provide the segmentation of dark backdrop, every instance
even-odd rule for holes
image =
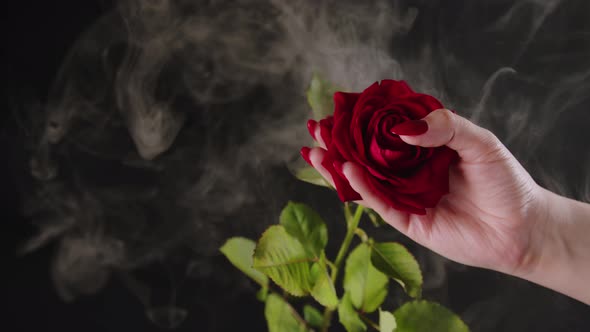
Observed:
[[[320,189],[312,188],[292,180],[285,162],[272,162],[264,175],[273,178],[253,189],[251,181],[236,185],[257,199],[243,198],[234,210],[220,216],[208,210],[196,209],[204,221],[196,226],[195,236],[167,242],[162,239],[180,239],[176,229],[187,230],[187,223],[132,223],[111,232],[136,255],[134,260],[113,263],[107,278],[100,282],[87,276],[68,278],[79,272],[77,261],[56,276],[55,268],[67,240],[76,241],[79,230],[56,237],[24,255],[21,248],[40,231],[46,212],[30,207],[42,204],[33,199],[41,186],[55,198],[90,195],[105,210],[112,208],[91,184],[88,191],[80,191],[64,173],[79,171],[84,183],[106,183],[123,195],[141,195],[144,175],[128,180],[137,174],[113,165],[113,159],[81,152],[71,143],[82,136],[74,136],[54,154],[66,171],[59,171],[65,190],[47,186],[31,176],[31,159],[39,149],[39,125],[64,89],[57,76],[66,61],[66,55],[82,35],[115,7],[110,1],[64,1],[16,1],[5,4],[2,14],[2,130],[1,134],[2,152],[3,242],[7,263],[1,271],[10,277],[2,283],[3,331],[35,331],[41,329],[68,331],[156,331],[171,323],[157,314],[171,318],[175,311],[149,311],[165,307],[172,288],[179,292],[179,308],[188,312],[178,331],[264,330],[263,306],[254,299],[255,286],[237,274],[215,250],[224,238],[234,235],[254,237],[270,223],[288,199],[302,200],[321,210],[329,218],[333,245],[342,235],[337,222],[338,201]],[[541,183],[577,199],[588,199],[588,91],[587,66],[590,55],[589,7],[582,1],[558,2],[550,10],[531,1],[510,2],[506,1],[407,1],[397,2],[402,9],[414,5],[420,12],[410,30],[389,39],[409,80],[419,82],[418,72],[437,83],[439,95],[496,132]],[[427,279],[437,280],[424,296],[442,302],[461,315],[475,331],[587,331],[590,327],[590,310],[587,306],[540,287],[489,271],[464,267],[451,263],[409,243],[421,258]],[[254,109],[267,107],[256,102],[270,98],[264,88],[256,85],[234,101],[212,107],[229,109],[230,116],[215,118],[192,115],[182,131],[206,130],[216,123],[216,130],[237,132],[235,139],[221,140],[182,155],[182,162],[191,162],[208,155],[210,148],[224,150],[247,135],[248,115],[241,104]],[[141,204],[115,214],[109,221],[153,214],[151,208]],[[499,73],[492,88],[484,85],[495,71],[504,66],[517,69],[518,75]],[[68,69],[72,77],[97,64],[81,60]],[[164,217],[178,220],[196,213],[194,209],[185,207]],[[157,230],[141,236],[144,244],[136,245],[131,236],[138,227]],[[179,136],[177,146],[190,146],[198,139],[188,134]],[[172,173],[187,170],[172,161],[157,166],[172,168]],[[171,180],[182,176],[169,174],[157,180],[171,181],[173,187],[183,186]],[[112,144],[131,144],[128,140],[100,142],[110,150]],[[234,196],[240,193],[222,190],[213,197]],[[254,179],[262,177],[255,167],[245,172]],[[156,211],[175,211],[175,207],[163,203]],[[146,303],[142,287],[151,288],[152,297]],[[271,198],[264,198],[268,188],[277,188]],[[91,269],[83,272],[101,276],[104,271]],[[118,183],[133,183],[132,188],[119,189]],[[92,209],[93,203],[84,202],[79,210]],[[158,247],[157,254],[140,246]],[[544,9],[549,18],[537,21]],[[224,10],[232,6],[212,6],[216,10]],[[430,53],[425,55],[423,45],[430,45]],[[175,161],[176,153],[162,156]],[[401,237],[379,233],[382,237]],[[72,250],[85,250],[83,245]],[[83,85],[84,79],[74,81]]]

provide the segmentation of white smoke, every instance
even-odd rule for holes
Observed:
[[[227,236],[247,233],[253,236],[278,217],[278,210],[297,188],[285,178],[285,166],[298,160],[299,147],[310,144],[304,122],[311,116],[303,95],[313,71],[349,90],[358,91],[381,78],[406,79],[416,90],[438,96],[449,107],[496,132],[539,181],[553,190],[589,201],[588,150],[575,141],[570,145],[584,167],[560,162],[561,147],[570,143],[563,130],[581,116],[580,105],[587,101],[590,79],[589,47],[571,50],[552,45],[564,39],[589,45],[585,32],[569,32],[562,1],[468,2],[458,6],[441,2],[399,1],[211,0],[125,0],[82,34],[63,64],[43,116],[44,124],[32,149],[31,172],[38,181],[29,210],[36,211],[40,234],[23,248],[29,252],[51,241],[60,241],[52,275],[64,299],[98,291],[114,270],[130,271],[185,246],[205,262],[217,254],[217,248]],[[446,276],[445,262],[433,257],[426,280],[433,288],[444,284]],[[584,180],[572,185],[571,174],[582,175]],[[494,8],[499,15],[487,15],[487,6]]]

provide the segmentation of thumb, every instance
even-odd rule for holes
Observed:
[[[493,133],[486,129],[478,126],[466,119],[446,109],[440,109],[432,112],[420,121],[426,122],[427,128],[426,132],[417,136],[400,135],[401,140],[409,144],[424,147],[437,147],[445,145],[452,149],[457,151],[462,160],[470,162],[484,162],[501,155],[504,149],[502,144],[499,140]]]

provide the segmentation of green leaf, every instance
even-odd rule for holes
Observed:
[[[308,255],[316,258],[320,257],[323,250],[326,247],[328,240],[327,226],[319,214],[310,207],[304,204],[300,203],[289,202],[286,207],[282,210],[280,217],[280,224],[284,227],[288,234],[297,239],[308,253]]]
[[[396,322],[395,318],[393,314],[387,311],[385,311],[379,310],[379,322],[380,332],[393,332],[396,328]]]
[[[336,91],[343,90],[325,79],[323,79],[316,73],[314,73],[311,80],[310,85],[306,93],[308,102],[313,111],[314,117],[317,121],[335,113],[334,112],[334,105],[333,96]]]
[[[332,188],[332,187],[323,177],[316,169],[310,166],[307,166],[300,169],[295,173],[295,177],[300,180],[311,184]]]
[[[253,267],[270,277],[275,283],[294,296],[302,296],[307,294],[311,288],[310,281],[310,263],[316,260],[308,255],[306,251],[298,240],[287,233],[286,229],[281,225],[274,225],[267,229],[259,240],[254,252],[253,261]]]
[[[269,332],[303,332],[308,330],[304,322],[300,320],[300,318],[292,307],[279,296],[275,294],[270,294],[267,299],[265,307],[265,316],[267,323]]]
[[[303,308],[304,318],[309,324],[309,325],[313,327],[320,328],[323,324],[323,316],[321,312],[315,308],[310,305],[305,305]]]
[[[376,243],[372,245],[371,263],[379,270],[395,280],[402,286],[408,295],[414,298],[419,298],[421,295],[421,289],[423,280],[420,268],[418,263],[412,254],[401,244],[392,242],[386,243]]]
[[[338,305],[338,299],[333,282],[327,271],[324,254],[320,260],[320,261],[313,264],[310,270],[313,287],[311,290],[311,294],[314,299],[324,306],[333,309]]]
[[[446,308],[436,303],[421,300],[408,302],[393,312],[397,325],[395,332],[428,332],[432,331],[443,332],[467,332],[470,330],[463,321],[455,314]]]
[[[359,316],[353,305],[351,301],[350,293],[345,293],[338,307],[338,311],[339,319],[340,323],[344,326],[347,332],[362,332],[367,330],[366,326]]]
[[[374,267],[371,263],[371,248],[365,243],[360,243],[350,254],[346,262],[344,280],[344,289],[349,292],[352,303],[354,307],[367,313],[375,311],[381,304],[387,295],[388,277]]]
[[[259,271],[253,268],[253,254],[256,246],[255,242],[249,239],[241,237],[234,237],[227,240],[220,250],[232,264],[264,288],[268,288],[268,277]]]

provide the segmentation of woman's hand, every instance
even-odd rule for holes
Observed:
[[[459,153],[459,161],[450,167],[449,192],[434,209],[427,209],[427,214],[423,216],[397,211],[384,202],[367,184],[365,170],[352,162],[343,163],[343,172],[352,187],[363,198],[358,203],[373,209],[388,223],[413,240],[452,260],[468,265],[491,269],[523,278],[563,293],[581,301],[590,304],[590,217],[590,205],[557,195],[539,186],[506,148],[492,133],[445,109],[440,109],[431,113],[423,119],[429,128],[424,134],[413,136],[399,136],[408,144],[426,147],[436,147],[445,145]],[[310,163],[328,180],[333,183],[329,172],[320,165],[326,151],[320,135],[316,133],[320,145],[309,152]]]
[[[429,125],[426,133],[416,136],[399,136],[408,144],[426,147],[436,147],[445,145],[458,152],[460,160],[450,168],[450,193],[444,196],[436,207],[428,210],[426,216],[414,215],[398,211],[390,207],[371,190],[365,179],[365,170],[352,162],[346,162],[343,166],[343,172],[353,189],[361,195],[362,199],[359,203],[375,210],[388,223],[415,241],[450,259],[464,264],[497,270],[511,274],[521,275],[535,266],[543,240],[542,232],[536,231],[544,226],[545,215],[542,190],[512,155],[491,132],[478,126],[448,110],[441,109],[431,113],[423,119]],[[321,165],[325,150],[319,147],[311,150],[309,155],[312,165],[330,182],[331,176]]]

